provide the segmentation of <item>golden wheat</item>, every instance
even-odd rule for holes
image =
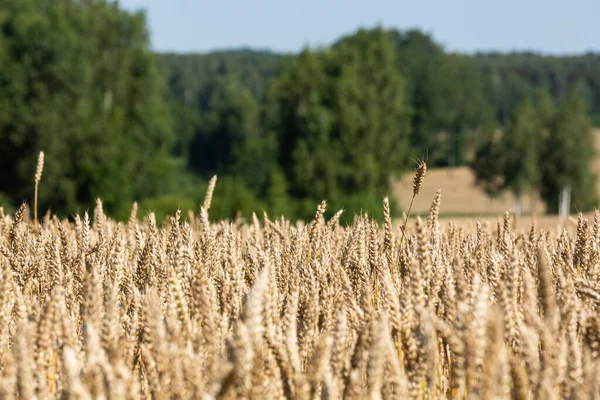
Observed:
[[[36,229],[38,225],[38,217],[37,213],[38,209],[38,191],[39,183],[41,179],[44,165],[44,152],[39,152],[38,159],[36,168],[36,172],[34,178],[35,185],[34,192],[34,221]]]
[[[135,203],[128,223],[116,222],[105,215],[98,199],[91,221],[87,213],[68,222],[47,213],[36,230],[25,204],[13,215],[1,215],[0,228],[0,399],[112,398],[117,399],[210,398],[289,399],[519,399],[598,398],[600,358],[600,214],[590,223],[580,215],[576,233],[513,229],[509,215],[493,227],[478,223],[474,232],[451,222],[442,230],[437,219],[442,195],[437,193],[428,219],[409,222],[402,233],[387,217],[383,227],[366,215],[357,215],[350,226],[339,225],[340,212],[328,222],[323,218],[327,203],[321,202],[311,223],[264,219],[209,221],[210,194],[196,220],[182,220],[180,211],[159,228],[152,213],[140,222]],[[383,207],[388,216],[390,203],[385,199]]]

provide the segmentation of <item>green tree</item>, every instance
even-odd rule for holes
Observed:
[[[507,123],[516,107],[527,97],[534,95],[540,89],[547,91],[555,102],[563,101],[569,92],[574,90],[585,101],[587,110],[596,123],[599,121],[600,109],[600,76],[598,72],[600,68],[600,55],[591,53],[574,56],[567,56],[561,57],[544,55],[529,52],[525,53],[492,53],[475,55],[474,59],[480,67],[482,71],[489,98],[493,105],[498,121],[503,125]]]
[[[382,29],[362,30],[341,40],[330,49],[316,53],[306,49],[273,85],[269,101],[275,111],[270,116],[271,128],[278,133],[279,160],[293,196],[313,203],[312,209],[305,215],[304,206],[300,205],[300,214],[305,217],[314,212],[314,205],[324,198],[337,204],[331,208],[346,207],[352,196],[381,199],[387,191],[390,177],[407,164],[407,147],[410,130],[409,108],[406,102],[404,81],[396,66],[395,54],[390,34]]]
[[[258,106],[248,91],[240,87],[235,81],[220,79],[215,87],[210,99],[208,111],[202,113],[199,128],[191,144],[189,163],[193,170],[207,176],[217,173],[224,173],[229,165],[234,161],[234,153],[238,152],[245,143],[258,135],[258,126],[259,110]]]
[[[548,137],[550,130],[556,111],[554,102],[548,91],[543,88],[538,90],[537,90],[533,97],[533,104],[535,108],[536,116],[537,120],[538,120],[542,130],[541,135],[541,139],[544,140]]]
[[[452,166],[464,165],[471,157],[476,148],[486,141],[494,126],[492,109],[486,96],[483,87],[482,77],[478,68],[471,58],[457,54],[448,54],[445,59],[441,72],[446,80],[443,86],[443,97],[447,103],[446,109],[448,114],[445,129],[447,137],[446,146],[448,157],[447,165]]]
[[[383,196],[389,186],[390,177],[408,164],[408,140],[411,132],[410,119],[410,111],[405,94],[405,81],[396,68],[396,58],[390,33],[380,28],[369,31],[360,30],[355,34],[342,40],[330,55],[329,64],[334,76],[334,108],[337,113],[333,133],[344,153],[342,175],[344,189],[353,192],[364,192]]]
[[[192,170],[205,177],[209,177],[214,174],[235,176],[242,179],[247,187],[253,191],[255,195],[260,196],[265,194],[273,171],[277,166],[276,148],[274,135],[263,132],[260,122],[260,108],[250,92],[234,81],[220,80],[212,94],[208,111],[201,114],[200,122],[190,146],[189,161]]]
[[[230,174],[242,178],[246,184],[257,196],[261,197],[268,196],[267,192],[272,182],[273,174],[278,170],[277,157],[277,148],[275,135],[271,132],[263,133],[261,132],[260,136],[248,138],[245,142],[235,148],[232,154],[232,160],[226,171]]]
[[[422,157],[426,154],[430,165],[438,165],[447,163],[447,151],[441,144],[443,133],[450,123],[450,107],[444,95],[445,86],[449,81],[445,79],[442,69],[444,68],[445,56],[443,48],[429,36],[418,30],[411,30],[406,32],[395,31],[391,33],[395,43],[397,58],[397,67],[406,79],[406,86],[407,100],[411,107],[411,131],[410,142],[411,152],[414,157]]]
[[[332,106],[330,78],[326,75],[324,57],[309,50],[305,49],[296,59],[292,60],[282,75],[274,81],[270,91],[268,107],[272,110],[266,115],[271,130],[277,134],[278,162],[290,186],[290,192],[296,199],[310,196],[331,198],[336,196],[336,177],[340,175],[337,170],[341,165],[340,153],[332,150],[332,132],[334,120]]]
[[[505,155],[500,144],[501,140],[498,133],[489,136],[487,140],[477,149],[474,159],[470,165],[475,174],[475,183],[479,186],[490,196],[495,197],[500,194],[504,187],[504,159]]]
[[[250,218],[253,212],[259,212],[264,209],[264,204],[258,199],[250,188],[248,188],[244,181],[238,177],[232,176],[228,176],[220,178],[216,186],[212,203],[209,214],[211,218],[216,220],[221,219],[234,219],[239,215],[246,218]]]
[[[42,149],[47,156],[40,196],[41,209],[49,207],[58,212],[72,212],[93,206],[93,199],[100,196],[108,210],[124,216],[133,200],[153,194],[165,189],[177,164],[168,156],[173,140],[170,122],[163,99],[163,89],[150,52],[144,14],[130,14],[120,9],[117,3],[98,0],[75,2],[64,0],[6,0],[0,6],[0,28],[3,32],[0,41],[0,106],[3,110],[0,120],[0,184],[16,203],[29,196],[36,154]]]
[[[542,169],[545,161],[542,156],[541,150],[549,136],[554,119],[554,106],[551,99],[546,91],[540,90],[533,96],[525,99],[514,111],[504,132],[490,136],[486,142],[479,148],[472,166],[476,174],[477,183],[484,188],[488,194],[495,196],[505,189],[510,189],[517,199],[517,212],[521,209],[521,195],[528,192],[533,199],[541,188],[542,180]],[[531,208],[532,212],[535,203],[532,201]]]
[[[512,191],[516,198],[517,213],[520,213],[521,205],[521,195],[527,192],[531,195],[539,188],[541,178],[539,152],[541,146],[542,124],[532,100],[528,98],[517,108],[510,122],[502,139],[501,145],[503,149],[504,157],[503,164],[504,186]]]
[[[590,166],[595,156],[594,138],[590,128],[589,118],[586,114],[584,101],[572,91],[560,105],[544,147],[542,170],[542,195],[551,210],[557,210],[560,191],[565,187],[572,187],[572,210],[587,210],[597,206],[596,178]]]
[[[279,169],[273,170],[266,195],[266,199],[269,213],[273,217],[277,217],[284,216],[288,218],[293,218],[297,213],[296,206],[288,194],[287,182],[284,174]]]

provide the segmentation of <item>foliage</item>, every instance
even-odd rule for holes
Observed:
[[[475,174],[475,183],[485,191],[489,195],[493,197],[498,196],[505,187],[504,172],[504,149],[499,145],[500,140],[497,134],[489,137],[477,150],[471,166]]]
[[[258,134],[258,106],[247,90],[239,87],[236,83],[231,81],[219,80],[211,97],[208,111],[201,115],[200,123],[190,146],[189,163],[192,170],[198,173],[204,173],[208,175],[224,173],[230,165],[234,163],[236,154],[240,152],[247,142],[255,139]]]
[[[152,213],[155,215],[157,223],[160,224],[169,216],[174,215],[179,210],[181,210],[183,216],[187,216],[187,212],[190,211],[194,212],[198,207],[196,203],[189,197],[170,194],[167,194],[145,199],[139,204],[139,209],[143,216]]]
[[[240,216],[249,219],[253,212],[259,212],[266,209],[261,202],[240,177],[225,177],[219,179],[219,183],[215,188],[213,204],[211,208],[211,216],[217,219],[225,219],[234,220]]]
[[[474,55],[475,62],[480,66],[486,87],[487,97],[492,104],[495,111],[497,120],[502,124],[507,123],[517,106],[522,102],[524,98],[532,96],[541,89],[546,90],[556,103],[563,101],[571,91],[576,92],[585,103],[586,110],[597,125],[600,121],[600,63],[600,54],[589,53],[584,55],[560,57],[529,53],[512,53],[506,54],[492,53]]]
[[[542,130],[541,121],[538,117],[533,103],[530,99],[526,99],[516,110],[508,126],[502,142],[503,151],[505,155],[504,166],[504,185],[512,190],[512,191],[518,198],[524,193],[538,188],[541,179],[540,168],[540,157],[541,139]]]
[[[296,208],[297,206],[288,193],[289,192],[287,181],[284,174],[278,169],[274,169],[271,174],[266,194],[266,199],[268,206],[268,211],[271,216],[275,218],[288,215],[293,216],[299,215]]]
[[[411,139],[411,154],[415,157],[427,157],[430,164],[434,166],[461,165],[467,160],[471,145],[476,145],[482,132],[487,133],[493,123],[492,109],[484,91],[483,79],[473,58],[456,54],[448,53],[428,35],[416,30],[411,30],[406,32],[392,31],[396,47],[398,68],[406,78],[408,100],[412,108],[411,121],[412,130]]]
[[[597,205],[596,178],[591,169],[591,164],[596,155],[593,136],[591,132],[589,119],[586,114],[584,101],[573,91],[561,104],[558,110],[545,145],[543,149],[543,179],[542,194],[551,209],[557,210],[558,206],[559,193],[563,187],[568,186],[572,188],[572,211],[590,210]]]
[[[270,116],[271,129],[278,133],[279,162],[288,182],[291,195],[301,199],[309,199],[314,203],[324,199],[341,202],[359,193],[365,196],[382,195],[388,188],[390,176],[396,171],[400,171],[407,161],[407,147],[410,131],[409,108],[405,98],[404,80],[397,69],[391,34],[381,29],[370,31],[362,30],[351,36],[344,38],[328,51],[316,52],[306,49],[273,85],[268,104],[275,110]],[[306,217],[311,214],[304,214],[301,206],[299,215]]]
[[[230,51],[219,51],[206,54],[176,54],[166,53],[156,54],[155,58],[159,69],[166,78],[170,88],[169,94],[171,99],[193,107],[197,107],[202,111],[208,110],[213,91],[220,80],[229,80],[237,82],[250,92],[257,101],[261,102],[266,95],[272,79],[279,75],[283,56],[271,52],[243,49]]]
[[[40,194],[41,209],[50,207],[57,212],[89,208],[96,197],[101,196],[107,209],[117,212],[122,205],[158,192],[170,177],[176,166],[169,153],[173,138],[159,77],[153,63],[153,57],[148,48],[148,37],[143,13],[130,14],[121,10],[117,3],[98,0],[75,2],[64,0],[6,0],[0,6],[0,64],[0,144],[0,187],[17,203],[32,193],[30,179],[38,152],[42,149],[46,155],[46,166]]]
[[[541,91],[532,98],[525,99],[516,109],[505,132],[499,139],[495,136],[490,138],[478,151],[473,165],[478,183],[489,193],[493,195],[504,189],[510,189],[517,197],[526,192],[539,191],[550,210],[557,211],[559,192],[565,187],[570,186],[573,191],[573,210],[589,210],[597,204],[595,177],[591,170],[591,163],[595,157],[594,140],[583,101],[574,91],[561,103],[559,109],[555,110],[548,95]]]

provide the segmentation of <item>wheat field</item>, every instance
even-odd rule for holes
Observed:
[[[405,232],[391,223],[387,199],[383,202],[386,220],[382,227],[366,215],[357,215],[350,227],[338,224],[339,213],[325,221],[326,202],[318,206],[314,221],[306,223],[255,217],[250,221],[210,221],[210,192],[198,215],[174,215],[159,228],[152,213],[139,220],[135,204],[128,223],[116,222],[105,215],[99,200],[92,216],[76,216],[73,223],[48,214],[37,224],[29,219],[29,208],[25,204],[13,215],[0,214],[0,397],[4,399],[280,399],[521,399],[598,398],[600,358],[599,279],[600,213],[592,221],[579,217],[576,235],[531,229],[514,230],[509,216],[497,224],[479,223],[470,231],[449,222],[442,231],[437,218],[442,194],[436,193],[427,219],[408,219]]]

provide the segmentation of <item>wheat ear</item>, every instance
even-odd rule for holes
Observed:
[[[37,211],[38,209],[38,189],[42,174],[44,165],[44,153],[45,152],[41,151],[38,156],[37,166],[35,176],[34,204],[34,220],[35,228],[37,231],[38,225]]]

